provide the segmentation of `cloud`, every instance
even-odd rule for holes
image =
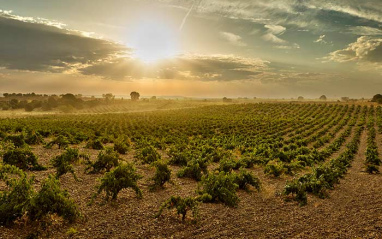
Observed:
[[[134,59],[128,58],[120,58],[109,61],[101,62],[80,70],[81,73],[87,75],[100,75],[106,78],[123,80],[130,79],[147,78],[193,80],[202,81],[226,81],[253,80],[256,76],[261,74],[268,69],[267,65],[269,62],[258,59],[244,58],[231,55],[181,55],[176,58],[164,60],[154,65],[148,66]]]
[[[267,41],[278,44],[282,44],[287,43],[286,41],[278,37],[279,36],[283,34],[286,30],[286,28],[282,26],[274,25],[265,25],[264,27],[268,29],[266,32],[266,33],[262,38]]]
[[[89,34],[79,31],[69,30],[64,28],[64,24],[39,18],[32,18],[13,15],[8,11],[0,11],[0,67],[13,70],[19,70],[60,73],[74,70],[79,67],[83,67],[108,58],[118,55],[127,54],[129,49],[113,42],[95,38],[87,37]]]
[[[243,47],[248,45],[242,41],[242,37],[238,35],[228,32],[220,32],[220,36],[227,41],[233,45]]]
[[[42,19],[20,17],[7,12],[1,11],[0,16],[0,66],[8,70],[30,71],[37,72],[54,73],[81,74],[87,76],[98,76],[102,78],[118,80],[133,80],[146,78],[157,79],[175,79],[209,81],[226,81],[251,80],[266,70],[268,62],[258,59],[244,58],[231,55],[181,55],[172,59],[164,60],[152,65],[148,65],[137,59],[133,58],[130,49],[113,42],[85,36],[83,32],[66,29],[64,24]],[[239,46],[245,46],[240,36],[227,32],[222,32],[221,36],[232,44]]]
[[[340,50],[335,51],[329,54],[327,58],[329,60],[342,63],[343,62],[348,62],[352,61],[359,62],[366,62],[377,63],[382,62],[382,38],[374,38],[367,36],[363,36],[358,38],[356,42],[349,44],[347,48]]]
[[[291,43],[285,40],[280,38],[280,36],[284,34],[287,30],[286,27],[279,25],[264,25],[264,28],[267,29],[265,33],[262,37],[263,40],[277,45],[272,48],[279,49],[288,50],[295,49],[299,49],[300,45],[296,43]]]
[[[358,26],[363,25],[371,27],[378,27],[382,22],[382,6],[379,0],[370,0],[366,1],[352,0],[338,0],[334,1],[322,0],[275,0],[271,1],[265,0],[203,0],[197,9],[197,13],[209,16],[213,14],[232,19],[238,19],[271,25],[293,26],[318,32],[322,30],[331,31],[339,31],[348,26]],[[158,0],[171,5],[180,6],[187,6],[188,1],[176,0]],[[267,37],[271,40],[275,37]]]
[[[326,35],[323,35],[319,36],[319,38],[313,42],[315,43],[328,44],[326,43],[328,42],[323,39],[327,36]]]
[[[382,36],[382,30],[373,27],[363,26],[355,26],[357,27],[353,27],[349,28],[349,32],[355,35],[366,36]]]

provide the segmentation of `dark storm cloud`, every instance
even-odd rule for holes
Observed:
[[[119,54],[123,54],[129,50],[124,47],[108,41],[87,37],[80,32],[63,29],[58,23],[50,22],[46,20],[18,17],[8,13],[0,12],[0,67],[4,67],[8,69],[47,72],[64,72],[72,69],[80,65],[91,64],[99,60],[107,58]]]

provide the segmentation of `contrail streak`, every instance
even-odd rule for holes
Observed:
[[[182,30],[187,20],[195,5],[196,1],[194,1],[193,4],[190,9],[187,13],[183,19],[183,20],[180,26],[179,31],[183,31]]]

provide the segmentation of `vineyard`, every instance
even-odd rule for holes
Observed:
[[[211,105],[191,108],[128,113],[96,113],[42,115],[0,119],[0,238],[255,238],[319,238],[382,237],[382,193],[380,171],[382,147],[382,107],[374,105],[315,103],[257,103],[241,104]]]

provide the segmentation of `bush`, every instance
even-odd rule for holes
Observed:
[[[74,221],[81,215],[76,205],[67,192],[61,189],[59,180],[52,175],[48,175],[50,176],[43,182],[42,187],[39,192],[35,196],[31,198],[30,204],[27,209],[28,215],[31,220],[42,220],[47,219],[49,215],[56,214],[66,220],[70,222]]]
[[[38,163],[37,155],[36,157],[33,152],[28,148],[12,148],[14,149],[10,149],[4,153],[3,158],[3,162],[17,167],[24,170],[43,170],[46,168],[42,166]]]
[[[15,166],[7,165],[0,164],[0,179],[5,181],[8,190],[0,191],[0,225],[6,225],[14,221],[22,216],[25,208],[29,205],[30,199],[34,193],[33,186],[34,178],[28,178],[26,174],[21,170]],[[8,177],[8,174],[12,174],[11,178]]]
[[[24,147],[26,145],[25,138],[23,134],[18,134],[20,135],[10,135],[6,136],[4,140],[7,141],[9,141],[14,144],[15,147]]]
[[[56,177],[58,178],[63,175],[69,172],[71,173],[76,180],[78,180],[75,173],[73,166],[73,164],[79,161],[81,157],[87,159],[89,159],[88,155],[80,154],[78,149],[75,149],[67,148],[65,152],[58,156],[57,156],[51,160],[52,165],[56,168]]]
[[[213,202],[218,201],[222,202],[227,205],[233,207],[237,206],[239,199],[236,193],[236,189],[240,186],[235,182],[236,178],[234,174],[222,172],[218,174],[213,174],[211,173],[207,175],[203,176],[201,184],[202,184],[203,190],[199,190],[199,194],[202,194],[201,200],[205,202]]]
[[[26,138],[25,141],[27,144],[32,145],[36,145],[44,143],[44,141],[42,135],[35,131],[32,131],[28,133]]]
[[[137,149],[136,153],[135,158],[142,161],[145,164],[150,164],[156,161],[161,159],[161,157],[160,155],[153,146],[149,145],[142,148],[138,149]]]
[[[174,165],[182,166],[186,166],[189,159],[192,158],[192,155],[190,150],[183,148],[182,149],[179,145],[176,149],[176,147],[171,148],[168,153],[168,154],[170,157],[169,164]]]
[[[159,212],[154,216],[157,218],[161,215],[164,209],[166,209],[170,210],[175,208],[177,210],[177,214],[182,216],[182,220],[185,220],[187,212],[191,210],[194,219],[195,221],[198,217],[198,207],[199,203],[195,198],[189,197],[183,198],[179,196],[171,196],[171,198],[170,198],[164,202],[162,204],[159,209]]]
[[[137,173],[135,167],[131,164],[125,163],[120,165],[111,171],[106,173],[100,180],[100,184],[97,191],[93,196],[92,203],[96,197],[104,190],[106,194],[106,200],[109,200],[110,196],[112,197],[112,200],[116,200],[119,192],[123,189],[128,188],[132,188],[135,192],[138,198],[142,198],[142,192],[137,185],[137,181],[143,177]]]
[[[264,173],[270,175],[274,175],[272,176],[278,177],[283,174],[285,170],[284,168],[284,164],[282,162],[274,160],[268,162],[264,170]]]
[[[244,157],[240,159],[239,160],[237,163],[240,167],[248,168],[252,168],[254,166],[254,162],[256,162],[250,157]]]
[[[65,149],[70,143],[69,139],[66,137],[62,135],[59,135],[59,136],[55,138],[44,147],[49,148],[50,148],[54,146],[54,145],[58,145],[59,149],[63,148]]]
[[[188,160],[187,166],[183,167],[179,172],[178,170],[177,176],[181,178],[183,177],[187,177],[192,178],[198,181],[200,181],[202,177],[203,174],[201,173],[207,174],[207,163],[204,159],[198,158],[200,159],[193,159],[189,161]]]
[[[109,172],[111,168],[118,166],[119,162],[119,155],[116,151],[112,150],[114,149],[109,147],[99,152],[96,162],[92,163],[89,159],[87,162],[88,166],[86,169],[87,172],[91,169],[90,173],[98,173],[104,170],[108,171]]]
[[[104,147],[100,139],[98,138],[90,140],[89,140],[86,145],[86,148],[98,150],[100,150],[104,149]]]
[[[365,164],[366,170],[366,172],[370,174],[377,173],[379,173],[379,170],[378,165],[367,163]]]
[[[130,147],[130,143],[127,142],[127,140],[119,139],[115,142],[114,143],[114,150],[121,154],[126,154],[126,152],[128,152]]]
[[[235,182],[239,187],[241,189],[248,190],[248,186],[250,185],[254,187],[259,191],[260,189],[260,180],[255,176],[251,173],[241,168],[239,174],[236,174]]]
[[[307,196],[305,184],[299,181],[300,180],[295,180],[291,182],[287,182],[283,192],[283,195],[287,196],[291,194],[294,200],[298,201],[301,207],[307,204]]]
[[[238,169],[240,166],[240,164],[232,159],[230,158],[225,158],[221,160],[219,166],[219,171],[229,172],[233,170],[234,169]]]
[[[157,161],[155,164],[156,171],[154,176],[152,179],[154,182],[153,188],[158,187],[163,187],[163,186],[166,182],[170,181],[171,177],[171,171],[168,166],[165,162]]]

